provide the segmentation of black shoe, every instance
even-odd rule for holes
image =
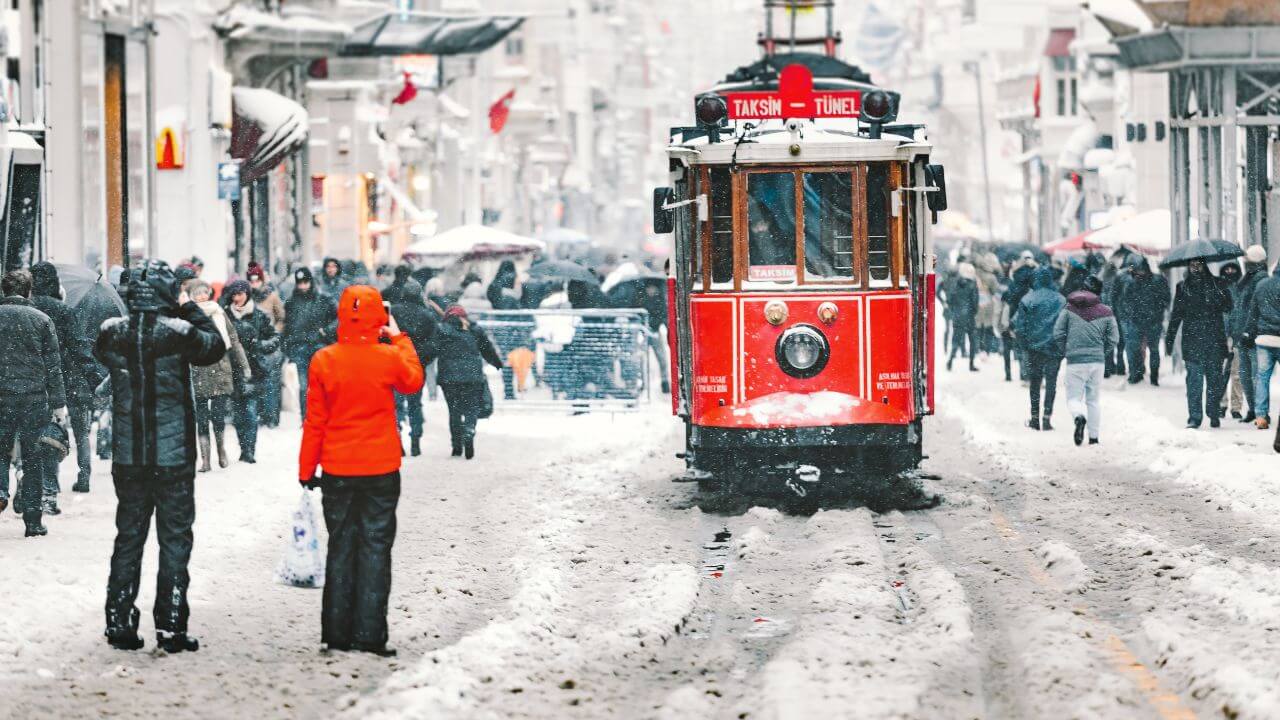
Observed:
[[[669,381],[664,380],[661,384],[661,390],[662,394],[667,395],[671,395],[671,386]]]
[[[1202,423],[1199,421],[1188,420],[1186,424],[1186,429],[1198,429]]]
[[[1098,445],[1099,443],[1099,439],[1095,438],[1090,438],[1088,442],[1089,445]]]
[[[1221,425],[1220,419],[1216,417],[1212,417],[1214,418],[1210,418],[1209,424],[1211,428],[1219,428]]]
[[[1159,382],[1157,377],[1153,374],[1150,380],[1150,383],[1152,386],[1159,387]]]
[[[970,365],[969,370],[972,372],[979,372],[979,368],[973,365]]]
[[[198,639],[185,633],[173,633],[165,631],[157,631],[157,644],[160,649],[167,653],[174,654],[184,652],[194,652],[199,650],[199,644]]]
[[[1128,384],[1133,385],[1139,384],[1145,379],[1141,376],[1132,376],[1128,378]]]
[[[415,437],[411,439],[411,443],[410,452],[413,457],[417,457],[421,455],[421,448],[420,439]]]
[[[1041,431],[1051,431],[1054,429],[1051,423],[1050,417],[1047,416],[1042,419],[1041,425]]]
[[[1251,423],[1255,421],[1257,416],[1256,416],[1255,412],[1251,410],[1244,415],[1240,420],[1241,422],[1246,423]]]
[[[48,532],[47,528],[37,520],[38,521],[33,521],[27,520],[25,528],[25,537],[35,537],[46,536]]]
[[[90,492],[89,478],[86,476],[82,476],[72,487],[72,492],[82,493],[86,493]]]
[[[1026,423],[1027,427],[1038,432],[1041,428],[1039,419],[1033,417]]]
[[[464,455],[467,460],[473,459],[475,455],[474,442],[473,440],[468,440],[465,445]]]
[[[42,513],[46,515],[55,516],[62,514],[62,512],[58,506],[56,499],[47,499],[42,504]]]
[[[106,634],[108,644],[113,648],[119,650],[133,651],[142,649],[145,645],[144,641],[140,638],[135,630],[127,630],[123,631],[108,631]]]
[[[1242,414],[1238,411],[1231,411],[1230,414],[1233,419],[1240,420],[1242,419]]]
[[[256,459],[254,453],[250,452],[242,452],[239,458],[240,462],[248,464],[256,464]]]
[[[463,452],[462,446],[456,443],[452,445],[451,457],[458,457],[462,456]]]
[[[353,643],[350,649],[358,652],[362,652],[372,654],[381,657],[389,658],[397,656],[397,652],[394,648],[390,648],[384,645],[370,645],[359,643]]]
[[[1078,446],[1083,444],[1086,425],[1086,419],[1083,417],[1075,417],[1074,422],[1075,428],[1073,437],[1074,443]]]

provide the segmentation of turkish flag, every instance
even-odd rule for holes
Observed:
[[[400,92],[392,101],[393,104],[405,104],[416,98],[418,91],[412,80],[412,74],[406,70],[403,74],[404,85]]]
[[[489,118],[491,131],[495,134],[501,133],[508,120],[510,112],[510,107],[516,91],[512,89],[496,101],[489,109]]]

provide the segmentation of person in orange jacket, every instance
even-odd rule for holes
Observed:
[[[395,392],[408,395],[420,392],[424,381],[423,369],[410,338],[401,333],[384,306],[380,293],[371,286],[358,285],[345,288],[338,305],[338,342],[319,350],[310,361],[308,402],[299,459],[299,478],[304,488],[322,487],[324,517],[329,536],[322,613],[322,642],[328,650],[357,650],[390,657],[395,651],[388,648],[387,607],[391,581],[391,551],[395,537],[402,451],[396,423]]]

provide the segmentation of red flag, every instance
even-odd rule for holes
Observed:
[[[404,85],[400,92],[392,101],[393,104],[405,104],[416,98],[418,91],[412,80],[412,74],[406,70],[403,74]]]
[[[510,112],[510,107],[516,91],[512,89],[496,101],[489,109],[489,118],[491,131],[495,134],[501,133],[508,120]]]

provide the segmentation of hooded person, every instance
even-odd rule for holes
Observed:
[[[979,294],[975,268],[967,262],[962,262],[957,265],[956,272],[950,282],[947,298],[947,305],[953,327],[952,344],[950,355],[947,364],[947,369],[951,370],[957,352],[963,355],[966,339],[968,343],[969,369],[977,372],[975,362],[978,349],[976,331],[976,317],[979,305]]]
[[[339,303],[337,342],[316,352],[311,364],[311,387],[299,456],[299,478],[304,488],[322,487],[324,516],[329,535],[322,614],[322,643],[330,650],[357,650],[384,655],[395,654],[388,647],[387,608],[391,579],[391,552],[395,536],[402,450],[396,427],[396,393],[408,395],[420,392],[425,377],[411,338],[401,332],[386,310],[379,292],[371,286],[358,285],[346,289]]]
[[[1148,376],[1152,385],[1158,386],[1159,380],[1161,339],[1164,333],[1165,316],[1170,304],[1170,285],[1163,275],[1152,272],[1149,260],[1135,252],[1125,260],[1128,273],[1120,278],[1113,293],[1121,310],[1120,320],[1124,327],[1125,348],[1128,364],[1128,382],[1135,385]]]
[[[1014,317],[1014,329],[1025,352],[1029,383],[1031,417],[1027,426],[1034,430],[1053,430],[1051,416],[1053,412],[1058,376],[1063,357],[1055,336],[1055,326],[1066,302],[1056,288],[1051,268],[1045,267],[1036,269],[1031,282],[1032,290],[1024,296]],[[1041,384],[1044,392],[1043,419],[1040,412]]]
[[[1060,312],[1054,326],[1054,337],[1060,351],[1065,356],[1067,365],[1066,388],[1068,407],[1073,416],[1075,428],[1073,438],[1076,445],[1082,445],[1087,428],[1090,445],[1099,444],[1101,412],[1099,396],[1106,369],[1106,358],[1119,340],[1118,325],[1111,309],[1101,302],[1102,281],[1092,274],[1082,280],[1083,288],[1067,296],[1067,307]]]
[[[75,444],[78,469],[78,478],[72,490],[76,492],[88,492],[91,473],[91,456],[89,436],[94,404],[93,391],[102,380],[100,367],[92,358],[92,341],[83,334],[75,314],[62,300],[63,294],[57,268],[50,262],[38,262],[31,266],[32,286],[31,305],[50,318],[54,325],[61,354],[61,366],[68,413]],[[58,488],[56,461],[46,476],[46,513],[57,514],[56,495]]]
[[[256,263],[251,263],[245,275],[251,289],[250,298],[257,309],[269,318],[272,323],[275,336],[282,336],[285,326],[285,305],[278,291],[267,279],[264,269]],[[275,427],[279,425],[281,409],[284,355],[278,346],[275,351],[268,353],[264,359],[268,377],[261,381],[259,415],[261,423],[268,427]]]
[[[517,310],[521,308],[520,295],[516,290],[517,274],[514,262],[510,260],[503,260],[493,280],[487,288],[486,296],[494,310]]]
[[[1228,334],[1235,350],[1234,366],[1235,370],[1234,383],[1242,392],[1247,405],[1247,412],[1239,419],[1243,422],[1255,422],[1257,418],[1257,388],[1256,383],[1258,360],[1255,340],[1248,334],[1249,318],[1253,308],[1257,289],[1268,277],[1266,251],[1261,245],[1253,245],[1246,249],[1244,271],[1238,282],[1229,288],[1232,300],[1232,309],[1228,319]]]
[[[159,646],[168,653],[198,650],[199,642],[188,634],[188,563],[193,545],[194,481],[196,465],[194,396],[191,385],[190,366],[207,366],[220,362],[227,348],[218,329],[193,301],[180,295],[175,275],[163,261],[149,259],[131,270],[126,294],[129,316],[104,322],[95,345],[95,357],[107,367],[111,376],[113,425],[112,472],[117,499],[116,536],[111,560],[105,609],[107,640],[114,648],[136,650],[144,645],[138,634],[139,613],[134,604],[139,588],[143,552],[153,513],[159,547],[159,565],[153,617]]]
[[[211,468],[211,453],[216,448],[218,466],[225,469],[229,464],[225,443],[225,422],[233,395],[250,376],[249,361],[236,328],[222,307],[212,299],[213,292],[210,286],[202,280],[195,280],[189,287],[190,297],[214,324],[227,350],[222,359],[212,365],[191,367],[191,377],[196,406],[195,413],[197,434],[201,458],[199,472],[209,472]],[[235,281],[247,285],[243,281]]]
[[[226,312],[243,346],[248,361],[249,373],[245,382],[239,384],[233,397],[233,422],[240,447],[240,461],[250,464],[256,463],[256,450],[259,422],[259,403],[266,392],[274,364],[272,358],[278,355],[280,340],[270,319],[255,303],[249,283],[238,280],[227,285],[223,294]]]
[[[284,353],[287,359],[295,365],[298,373],[300,410],[305,420],[307,408],[308,372],[313,355],[332,341],[334,324],[337,319],[336,300],[320,292],[316,287],[310,270],[304,267],[294,271],[294,290],[285,306],[285,330],[283,336]]]
[[[407,277],[396,300],[390,302],[392,314],[402,332],[408,336],[412,342],[420,362],[425,369],[433,360],[432,344],[439,321],[435,313],[427,307],[422,287],[418,282]],[[397,425],[407,422],[410,429],[410,454],[415,457],[421,455],[421,439],[424,428],[422,390],[412,394],[397,394]]]
[[[438,326],[434,346],[439,365],[437,373],[438,381],[448,406],[452,456],[475,457],[474,442],[477,421],[484,412],[487,388],[484,372],[484,362],[500,370],[504,367],[499,352],[487,334],[478,326],[471,323],[465,308],[455,305],[447,309],[443,322]]]
[[[327,257],[323,260],[320,277],[317,282],[319,291],[333,299],[336,304],[346,287],[351,283],[344,273],[341,261],[332,257]]]
[[[1232,308],[1231,296],[1203,261],[1191,261],[1186,278],[1177,286],[1165,341],[1167,353],[1171,355],[1178,330],[1182,330],[1181,350],[1186,367],[1187,429],[1200,427],[1204,415],[1208,414],[1211,427],[1220,427],[1220,397],[1222,389],[1223,365],[1228,350],[1225,318]]]

